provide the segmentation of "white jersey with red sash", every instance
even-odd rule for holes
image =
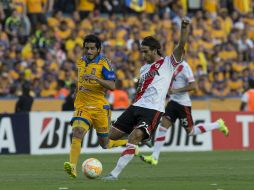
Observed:
[[[156,110],[162,112],[166,111],[165,110],[165,100],[172,77],[175,70],[175,68],[178,64],[175,59],[173,55],[169,56],[167,56],[151,64],[146,64],[140,68],[140,78],[139,80],[137,92],[133,105],[150,109]]]
[[[195,81],[193,73],[190,67],[186,61],[183,61],[176,67],[171,81],[170,88],[175,89],[183,88],[183,87],[187,86],[190,82],[194,82]],[[170,96],[170,100],[172,100],[184,106],[191,106],[191,100],[188,92],[183,92],[181,93],[171,94]]]

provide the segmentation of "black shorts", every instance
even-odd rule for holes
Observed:
[[[184,106],[174,101],[171,101],[167,104],[164,115],[165,116],[173,123],[175,123],[176,119],[179,119],[180,121],[181,126],[183,126],[187,131],[187,129],[191,130],[193,126],[193,120],[191,112],[191,107],[189,106]]]
[[[143,140],[146,140],[150,138],[151,134],[153,134],[155,131],[158,125],[160,120],[163,113],[156,110],[135,106],[131,105],[125,110],[113,125],[113,126],[121,131],[126,133],[129,134],[136,128],[140,128],[144,130],[145,134],[146,134]]]

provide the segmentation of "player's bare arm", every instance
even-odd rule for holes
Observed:
[[[187,40],[188,34],[189,26],[191,22],[191,20],[187,17],[186,17],[182,19],[180,35],[180,38],[178,43],[173,52],[173,54],[177,62],[183,61],[182,60],[182,58],[184,54],[184,48]]]
[[[169,89],[168,93],[171,94],[181,93],[184,92],[188,92],[196,89],[196,82],[194,81],[195,82],[191,82],[186,86],[181,88],[175,89]]]
[[[110,80],[106,80],[99,78],[94,75],[90,74],[86,74],[88,75],[84,75],[84,79],[89,80],[94,80],[104,87],[105,88],[109,90],[114,90],[115,88],[115,81]]]

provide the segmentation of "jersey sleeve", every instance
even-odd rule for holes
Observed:
[[[184,71],[187,82],[190,82],[188,83],[192,82],[196,81],[195,80],[193,72],[189,65],[187,63],[187,67],[185,67],[185,73]]]
[[[176,61],[174,54],[173,53],[169,56],[170,62],[175,68],[178,64],[179,64],[183,62],[182,60],[180,61]]]
[[[108,59],[104,59],[103,64],[102,70],[102,74],[105,80],[116,80],[116,76],[114,71],[111,65],[109,60]]]
[[[78,80],[79,79],[82,65],[82,60],[80,59],[79,58],[76,62],[76,72],[78,76]]]
[[[170,56],[166,56],[165,59],[166,64],[164,64],[168,67],[167,71],[168,69],[172,74],[174,72],[175,68],[174,64],[172,64],[172,59],[171,61],[172,57]]]

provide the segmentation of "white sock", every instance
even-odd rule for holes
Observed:
[[[202,123],[198,124],[193,127],[191,132],[190,135],[196,135],[207,132],[207,131],[211,131],[215,129],[218,129],[220,127],[218,123],[216,122],[212,122],[214,123]]]
[[[156,132],[155,137],[155,142],[153,151],[152,155],[154,159],[158,160],[159,159],[160,151],[160,150],[163,145],[165,141],[167,130],[168,129],[164,127],[160,125],[159,125]]]
[[[118,161],[116,166],[110,173],[112,176],[117,177],[118,177],[118,176],[129,162],[132,160],[135,154],[136,145],[128,143],[126,144],[127,148],[122,152],[122,154]]]

